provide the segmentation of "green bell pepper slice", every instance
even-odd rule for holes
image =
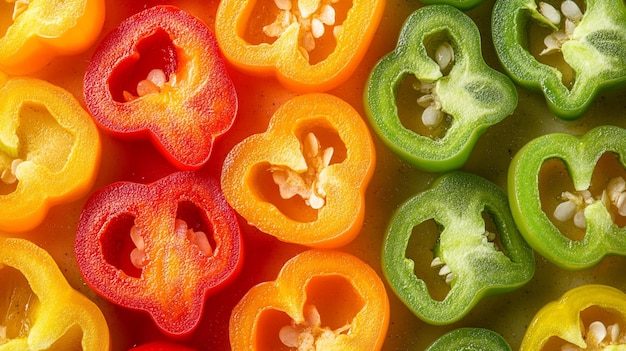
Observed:
[[[510,211],[507,197],[501,188],[479,176],[457,171],[440,176],[429,189],[410,198],[396,210],[388,227],[383,245],[382,260],[383,273],[395,293],[416,316],[429,324],[438,325],[450,324],[461,319],[484,297],[509,292],[523,285],[533,277],[535,268],[534,254],[517,229]],[[415,274],[415,261],[407,256],[407,246],[412,235],[419,235],[422,240],[423,234],[414,228],[432,218],[439,228],[439,237],[432,253],[434,257],[431,267],[435,267],[451,286],[443,300],[432,299],[425,280]],[[487,229],[485,213],[491,218],[496,230],[495,241]],[[423,251],[419,255],[431,255],[431,248],[421,245]]]
[[[419,9],[409,16],[402,29],[396,48],[378,62],[369,76],[364,97],[365,109],[373,129],[387,146],[399,157],[414,166],[427,171],[441,172],[459,168],[466,162],[477,140],[488,127],[499,122],[514,111],[517,104],[517,93],[514,85],[508,77],[487,66],[482,56],[479,32],[474,22],[461,11],[449,5],[430,5]],[[429,85],[429,94],[432,98],[437,111],[443,112],[450,121],[444,133],[434,138],[414,131],[404,126],[398,113],[397,98],[399,87],[411,74],[423,85]],[[448,45],[451,50],[452,62],[444,70],[433,56],[437,56],[432,51]]]
[[[626,129],[614,126],[601,126],[588,131],[584,136],[575,136],[563,133],[555,133],[544,135],[532,140],[519,150],[512,160],[508,174],[508,190],[511,210],[519,229],[526,240],[536,251],[549,261],[562,268],[570,270],[577,270],[589,268],[597,264],[607,255],[619,255],[626,256],[626,228],[621,227],[614,222],[613,218],[617,216],[625,217],[618,213],[619,192],[614,194],[615,187],[610,185],[612,179],[605,179],[606,184],[594,184],[594,195],[589,191],[594,171],[599,160],[606,153],[614,154],[621,165],[626,165]],[[562,161],[572,181],[575,192],[569,196],[578,207],[573,210],[581,212],[584,237],[579,240],[574,240],[560,230],[553,220],[556,208],[544,209],[542,205],[540,186],[540,172],[545,162],[554,159]]]
[[[456,329],[446,333],[431,344],[425,351],[449,351],[453,350],[458,351],[511,351],[511,347],[501,335],[491,330],[483,328],[477,328],[465,327]]]
[[[433,5],[444,4],[452,6],[460,10],[465,11],[472,9],[476,7],[481,4],[482,4],[483,0],[420,0],[421,3],[428,5]]]
[[[534,0],[496,0],[492,14],[492,32],[495,49],[501,63],[512,79],[521,86],[533,91],[543,92],[548,105],[552,112],[559,117],[566,120],[572,120],[581,117],[600,92],[626,86],[626,6],[622,0],[585,0],[586,9],[581,19],[571,20],[569,26],[564,23],[568,16],[562,14],[560,23],[551,23]],[[565,62],[574,72],[573,84],[567,87],[563,80],[563,75],[560,70],[542,62],[529,51],[529,27],[532,21],[553,31],[560,37],[554,51],[560,51]]]

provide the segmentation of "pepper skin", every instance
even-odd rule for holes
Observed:
[[[622,0],[585,0],[585,11],[581,19],[573,20],[569,26],[563,23],[566,17],[558,24],[551,23],[539,10],[535,0],[499,0],[495,2],[492,18],[492,31],[495,50],[503,67],[517,84],[529,90],[542,92],[551,111],[558,117],[568,120],[576,119],[583,115],[599,93],[606,90],[619,88],[626,86],[626,7]],[[538,26],[542,26],[563,34],[562,42],[556,51],[562,53],[564,64],[573,70],[573,84],[563,82],[564,74],[556,67],[543,63],[539,60],[540,54],[535,55],[528,50],[529,42],[528,28],[534,22]]]
[[[96,304],[70,286],[54,260],[46,251],[26,239],[0,237],[0,294],[3,298],[0,304],[0,309],[5,317],[0,323],[0,351],[35,350],[48,350],[53,343],[57,349],[91,351],[109,351],[109,330],[104,316]]]
[[[12,78],[0,87],[0,182],[0,231],[13,232],[24,232],[34,228],[41,223],[52,206],[77,200],[86,194],[90,190],[97,175],[100,162],[101,145],[98,131],[90,116],[70,93],[45,81],[32,78]]]
[[[389,302],[383,283],[372,268],[353,256],[339,251],[310,250],[301,253],[286,262],[275,281],[261,283],[251,288],[235,307],[231,315],[229,326],[231,346],[233,351],[246,350],[276,350],[288,347],[295,348],[307,345],[317,350],[362,350],[380,350],[384,341],[389,321]]]
[[[466,327],[453,330],[443,335],[429,346],[425,351],[478,351],[511,351],[511,347],[502,336],[491,330],[482,328],[474,328]]]
[[[13,21],[0,39],[0,70],[12,75],[24,75],[36,72],[45,67],[54,57],[61,56],[74,55],[85,51],[95,43],[103,26],[105,15],[105,0],[71,0],[67,1],[53,0],[17,0],[8,2],[14,2]]]
[[[420,169],[435,172],[441,172],[456,169],[463,165],[469,156],[478,138],[490,126],[497,123],[513,112],[517,104],[517,94],[513,83],[504,75],[488,67],[482,58],[479,32],[473,21],[460,11],[450,5],[434,5],[421,8],[413,13],[404,24],[396,49],[381,59],[374,68],[366,85],[365,100],[366,113],[374,130],[389,149],[406,162]],[[417,78],[418,88],[425,93],[419,98],[430,98],[429,111],[438,113],[442,121],[428,128],[429,130],[440,129],[448,123],[446,128],[433,137],[419,133],[405,126],[400,119],[397,103],[398,88],[404,79],[412,75]],[[432,50],[449,47],[448,51],[452,56],[451,62],[443,69],[433,57]],[[451,118],[451,122],[445,122],[446,118]]]
[[[130,138],[143,138],[149,136],[165,157],[175,166],[182,170],[195,170],[203,166],[209,159],[214,141],[231,127],[237,112],[237,96],[212,32],[201,20],[173,6],[155,6],[140,12],[126,19],[101,42],[89,63],[84,79],[84,99],[87,107],[98,124],[105,130],[115,135]]]
[[[367,51],[385,9],[385,0],[354,0],[350,1],[310,0],[298,0],[285,6],[279,4],[285,1],[241,0],[226,0],[220,2],[215,19],[215,29],[218,42],[227,60],[239,69],[249,74],[259,76],[275,76],[283,85],[292,90],[300,92],[323,92],[338,86],[350,77]]]
[[[128,182],[118,182],[101,189],[89,198],[80,216],[75,242],[75,253],[79,268],[87,284],[100,295],[118,305],[147,312],[161,331],[173,337],[185,337],[196,328],[201,319],[206,298],[231,282],[239,273],[243,256],[240,230],[234,212],[228,205],[222,195],[217,180],[190,172],[177,172],[148,185]]]
[[[166,341],[153,341],[155,342],[150,342],[133,348],[128,351],[196,351],[196,349],[187,346],[181,345]]]
[[[266,132],[248,137],[233,148],[226,158],[222,172],[221,182],[225,197],[234,209],[252,225],[264,232],[286,242],[321,248],[339,247],[351,241],[358,233],[362,225],[364,213],[364,194],[375,166],[375,149],[367,127],[360,116],[349,104],[334,96],[322,93],[315,93],[295,97],[283,104],[273,115]]]
[[[608,153],[616,155],[620,164],[626,166],[626,130],[615,126],[601,126],[588,131],[584,136],[574,136],[562,133],[547,134],[530,141],[514,156],[509,169],[508,180],[510,206],[519,229],[529,244],[546,259],[564,269],[577,270],[589,268],[595,265],[608,255],[626,255],[626,229],[614,222],[614,217],[621,217],[611,200],[612,195],[604,194],[607,188],[611,193],[609,185],[591,184],[592,176],[598,162],[603,155]],[[563,162],[571,178],[575,190],[571,195],[582,198],[577,210],[582,211],[584,236],[580,241],[570,238],[557,227],[548,214],[557,209],[544,209],[542,205],[539,181],[541,168],[549,160],[559,160]],[[589,190],[592,185],[601,190],[595,190],[584,200],[580,194]]]
[[[535,266],[533,251],[524,241],[517,229],[510,212],[506,195],[499,187],[478,176],[467,173],[453,172],[439,177],[429,189],[412,197],[399,207],[392,218],[384,238],[382,258],[383,272],[395,293],[414,314],[427,323],[435,325],[449,324],[461,320],[483,297],[509,292],[523,285],[533,277]],[[424,235],[420,232],[412,233],[416,226],[430,219],[434,220],[441,229],[433,251],[433,260],[429,267],[435,268],[450,287],[448,292],[442,300],[432,298],[425,280],[415,274],[415,261],[407,256],[407,246],[412,235]],[[485,212],[491,217],[496,228],[496,233],[490,233],[482,216]],[[424,246],[418,255],[430,255],[432,249]]]
[[[626,324],[626,294],[619,290],[610,286],[592,284],[579,286],[568,291],[558,300],[548,303],[537,313],[528,327],[521,343],[520,351],[555,350],[623,350],[626,346],[626,336],[624,332]]]

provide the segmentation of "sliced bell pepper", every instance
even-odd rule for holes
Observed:
[[[226,198],[233,208],[250,223],[262,231],[285,242],[296,243],[312,247],[339,247],[352,240],[358,233],[362,225],[364,214],[364,193],[373,172],[375,163],[375,152],[373,143],[367,127],[358,113],[349,104],[334,96],[322,93],[314,93],[295,97],[283,104],[273,115],[266,132],[248,137],[233,148],[226,158],[222,172],[221,183]]]
[[[11,23],[4,34],[0,39],[0,70],[13,75],[23,75],[33,73],[45,67],[54,57],[78,54],[91,47],[100,34],[105,19],[105,0],[71,0],[67,1],[51,0],[9,0],[14,3]],[[0,13],[0,15],[7,16],[10,14]]]
[[[387,146],[400,158],[416,167],[429,171],[446,171],[458,168],[465,163],[480,135],[490,126],[497,123],[513,112],[517,104],[517,94],[513,83],[504,75],[488,67],[482,58],[479,31],[473,21],[458,9],[448,5],[430,5],[415,11],[404,23],[396,49],[381,59],[370,74],[365,94],[365,108],[373,129]],[[422,112],[422,121],[418,123],[424,132],[412,129],[403,123],[398,111],[398,91],[403,79],[416,78],[413,86],[418,92],[418,102],[422,107],[415,105],[415,119]]]
[[[84,97],[87,108],[101,127],[116,135],[126,137],[150,137],[165,157],[178,168],[186,170],[198,169],[208,161],[215,139],[231,127],[237,111],[237,98],[234,86],[227,72],[213,33],[201,20],[173,6],[154,6],[129,17],[107,35],[97,48],[88,66],[84,79]]]
[[[595,265],[608,255],[626,255],[626,230],[623,223],[619,224],[620,219],[626,215],[626,195],[620,196],[626,189],[626,176],[623,171],[626,161],[626,130],[615,126],[603,126],[592,129],[582,136],[574,136],[562,133],[554,133],[541,136],[529,142],[514,156],[509,169],[509,196],[511,209],[519,229],[529,244],[540,254],[551,262],[565,269],[575,270],[588,268]],[[573,183],[573,189],[567,189],[565,184],[555,184],[550,187],[559,189],[559,194],[554,196],[555,200],[551,207],[544,203],[542,193],[546,189],[540,184],[542,167],[549,161],[562,161]],[[622,168],[621,174],[607,174],[592,185],[592,176],[602,156],[608,154],[614,154]],[[582,238],[571,233],[578,230],[584,232]],[[560,225],[560,221],[572,224],[569,228]]]
[[[384,239],[382,257],[383,272],[395,293],[414,314],[427,323],[437,325],[449,324],[461,319],[484,297],[511,291],[525,284],[534,275],[535,263],[532,249],[525,243],[512,218],[505,193],[497,186],[478,176],[469,173],[453,172],[439,177],[429,189],[414,196],[401,205],[393,215]],[[413,233],[415,226],[433,219],[439,229],[438,237],[434,249],[422,244],[417,256],[427,255],[433,258],[429,266],[439,271],[439,278],[449,285],[449,290],[442,300],[431,297],[426,280],[416,276],[415,260],[407,256],[407,246],[412,235],[426,236],[424,230]],[[489,218],[493,222],[495,231],[488,226]]]
[[[501,335],[489,329],[464,327],[464,328],[455,329],[443,335],[430,345],[425,351],[478,351],[511,351],[511,347]]]
[[[98,131],[90,116],[70,93],[45,81],[32,78],[12,78],[0,87],[0,169],[0,231],[19,232],[30,230],[42,222],[51,206],[76,200],[84,195],[91,189],[99,168],[101,144]]]
[[[561,12],[552,5],[540,2],[538,6],[535,0],[497,0],[494,6],[492,21],[492,33],[495,49],[501,63],[512,79],[521,86],[531,90],[543,92],[549,108],[560,118],[571,120],[581,117],[601,91],[626,86],[626,6],[622,0],[585,0],[584,13],[574,1],[567,0],[555,5],[561,8]],[[536,38],[528,33],[531,26],[542,27],[545,38]],[[533,40],[543,40],[546,45],[538,50],[534,50]]]
[[[553,350],[623,350],[626,346],[626,294],[611,286],[592,284],[579,286],[568,291],[559,299],[546,305],[537,313],[528,327],[521,343],[520,351]]]
[[[262,0],[258,1],[242,0],[226,0],[220,2],[215,19],[215,28],[217,39],[227,60],[241,70],[257,76],[276,76],[283,85],[293,90],[303,92],[320,92],[330,90],[347,80],[359,64],[366,52],[377,28],[385,8],[385,0]]]
[[[52,349],[94,351],[109,351],[109,330],[104,316],[96,304],[70,286],[52,257],[44,250],[33,243],[24,239],[0,237],[0,302],[0,345],[0,351],[19,350],[47,350]]]
[[[206,298],[225,286],[237,276],[241,266],[242,246],[239,228],[234,211],[229,207],[222,195],[217,180],[190,172],[177,172],[148,185],[129,182],[118,182],[101,189],[89,198],[80,217],[75,242],[75,253],[79,268],[87,284],[100,295],[118,305],[147,312],[163,332],[174,337],[185,337],[196,328],[201,318]]]
[[[233,309],[229,323],[230,343],[233,351],[246,350],[275,350],[293,348],[300,350],[380,350],[385,339],[389,320],[389,302],[383,283],[372,268],[354,256],[338,251],[326,250],[310,250],[301,253],[286,262],[275,281],[261,283],[251,288]]]

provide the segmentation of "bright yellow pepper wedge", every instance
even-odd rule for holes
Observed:
[[[0,40],[0,70],[12,75],[23,75],[37,72],[47,65],[54,57],[78,54],[88,49],[97,39],[103,26],[105,15],[105,0],[7,0],[14,3],[12,14],[0,12],[0,16],[4,22],[9,15],[13,20]]]
[[[110,339],[108,325],[102,312],[92,301],[70,286],[53,259],[46,251],[26,239],[0,237],[0,317],[0,345],[0,351],[47,350],[66,350],[105,351],[109,350]]]
[[[42,222],[51,206],[76,200],[83,196],[91,189],[99,168],[101,148],[99,133],[91,117],[70,93],[61,88],[41,80],[30,78],[14,78],[7,81],[0,89],[0,171],[0,231],[15,232],[23,232],[34,228]]]

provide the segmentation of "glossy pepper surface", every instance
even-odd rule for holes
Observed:
[[[179,337],[186,336],[194,330],[200,321],[207,297],[234,279],[240,270],[242,251],[240,232],[234,212],[224,200],[217,181],[191,172],[177,172],[150,184],[122,182],[112,184],[98,191],[88,199],[79,220],[75,244],[75,253],[79,268],[87,284],[98,293],[112,302],[122,306],[147,312],[162,331],[169,335]]]
[[[0,320],[0,351],[17,350],[48,350],[51,344],[58,349],[92,351],[108,351],[110,342],[108,326],[104,316],[96,304],[70,286],[52,257],[44,250],[33,243],[24,239],[0,237],[0,295],[2,299],[0,303],[0,310],[3,311],[4,320]]]
[[[90,116],[70,93],[45,81],[32,78],[13,78],[6,81],[0,88],[0,170],[0,231],[21,232],[29,230],[40,224],[46,216],[48,209],[54,205],[74,201],[83,196],[91,189],[99,168],[101,147],[98,131]]]
[[[624,332],[626,324],[626,295],[619,289],[605,285],[591,284],[579,286],[568,291],[557,300],[546,304],[535,316],[526,331],[520,347],[520,351],[551,350],[623,350],[626,346],[626,333]]]
[[[318,350],[379,350],[382,346],[389,321],[389,303],[383,283],[372,268],[354,256],[338,251],[313,249],[299,254],[286,262],[275,281],[261,283],[250,289],[233,310],[229,325],[230,339],[232,350],[276,350],[288,347],[302,349],[308,346]]]
[[[391,287],[408,308],[421,319],[431,324],[439,325],[452,323],[462,318],[484,297],[513,290],[523,285],[533,277],[535,267],[533,251],[524,241],[516,227],[508,205],[507,197],[499,187],[478,176],[467,173],[453,172],[442,176],[435,181],[429,189],[410,198],[396,210],[388,227],[384,240],[382,258],[383,271]],[[433,257],[428,266],[439,271],[440,278],[449,285],[449,290],[442,300],[431,297],[427,281],[416,275],[415,259],[407,257],[407,247],[412,235],[418,235],[425,241],[425,232],[418,230],[413,234],[415,226],[434,219],[440,233],[432,252]],[[418,255],[430,255],[432,248],[421,248],[428,251],[414,253]],[[487,225],[489,217],[495,226],[495,232]]]
[[[74,55],[85,51],[96,41],[104,23],[105,13],[105,0],[72,0],[68,1],[52,0],[16,0],[13,7],[12,22],[6,30],[3,37],[0,37],[0,70],[13,75],[23,75],[35,72],[43,68],[56,56]],[[0,13],[0,15],[7,16],[10,14]]]
[[[91,59],[84,78],[84,97],[87,108],[101,127],[115,135],[127,137],[150,137],[165,157],[175,166],[184,170],[198,169],[208,161],[215,139],[231,127],[237,111],[237,96],[212,32],[201,20],[174,6],[155,6],[140,12],[126,19],[100,43]]]
[[[262,231],[283,241],[315,247],[336,247],[346,244],[357,235],[362,225],[364,213],[364,193],[373,172],[375,161],[374,145],[367,127],[358,113],[349,104],[334,96],[322,93],[313,93],[292,98],[280,107],[271,118],[266,132],[248,137],[233,148],[224,162],[221,183],[226,198],[233,208],[250,223]]]
[[[512,79],[524,88],[543,92],[549,108],[554,114],[564,119],[576,119],[583,115],[598,94],[605,90],[626,86],[626,7],[623,1],[615,0],[589,0],[584,2],[585,7],[581,9],[572,1],[562,2],[570,7],[575,6],[577,10],[567,10],[561,15],[546,17],[547,11],[542,9],[544,3],[537,4],[534,0],[497,0],[494,6],[492,21],[492,31],[495,49],[501,63]],[[531,26],[544,27],[544,33],[549,35],[545,38],[529,37],[528,31]],[[532,49],[532,40],[545,41],[546,45],[542,51]],[[562,55],[560,64],[548,64],[551,55]]]
[[[428,347],[425,351],[479,351],[511,351],[511,347],[502,336],[492,330],[481,328],[464,327],[452,330],[439,338]]]
[[[228,0],[220,2],[215,21],[216,35],[225,56],[232,64],[250,74],[265,76],[275,75],[282,84],[293,90],[303,92],[319,92],[326,91],[337,86],[348,79],[357,67],[367,50],[376,30],[385,8],[385,0],[315,0],[275,1]]]
[[[482,58],[479,32],[473,21],[459,10],[449,5],[433,5],[421,8],[413,13],[405,22],[395,50],[383,57],[374,68],[368,80],[365,95],[365,107],[372,127],[385,144],[400,158],[416,167],[429,171],[445,171],[458,168],[465,163],[480,135],[490,126],[497,123],[513,112],[517,104],[517,94],[513,83],[504,75],[488,67]],[[411,119],[418,119],[419,109],[424,111],[420,124],[425,133],[407,127],[399,115],[398,100],[399,88],[404,79],[415,78],[414,88],[420,93],[418,101],[424,108],[416,105]]]
[[[623,184],[625,175],[610,174],[597,180],[597,184],[592,184],[594,171],[603,155],[613,154],[622,168],[626,163],[626,130],[615,126],[602,126],[592,129],[582,136],[577,136],[561,133],[548,134],[537,138],[526,144],[514,157],[509,168],[509,196],[511,209],[519,229],[529,244],[539,253],[554,264],[566,269],[584,269],[595,265],[608,255],[626,255],[626,231],[619,221],[625,215],[620,197],[625,188]],[[562,208],[550,207],[542,202],[541,172],[543,165],[555,160],[562,162],[573,183],[573,189],[562,188],[563,192],[556,195],[562,202],[555,206]],[[562,223],[568,221],[574,224],[565,231],[560,229],[558,217]],[[576,231],[583,231],[584,235],[580,238],[570,234]]]

